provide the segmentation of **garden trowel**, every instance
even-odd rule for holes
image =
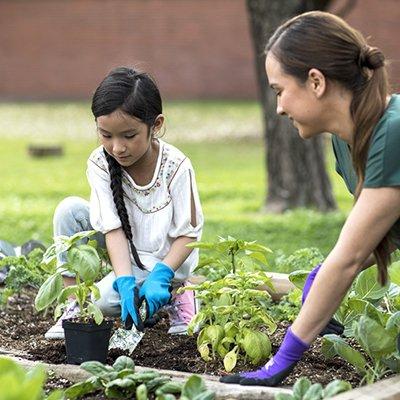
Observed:
[[[133,323],[132,319],[129,315],[125,323],[125,328],[121,327],[116,330],[110,339],[109,349],[118,349],[129,352],[129,354],[132,354],[144,335],[144,327],[148,325],[144,323],[147,321],[147,304],[145,300],[140,301],[137,288],[135,288],[135,294],[134,299],[139,321],[137,326]]]

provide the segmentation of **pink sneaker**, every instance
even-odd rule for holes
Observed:
[[[71,319],[75,317],[79,314],[79,307],[76,301],[71,301],[60,318],[57,321],[45,334],[45,338],[49,340],[56,340],[65,338],[64,334],[64,330],[62,326],[62,321],[66,319]]]
[[[197,307],[195,297],[193,291],[185,291],[182,293],[173,295],[172,299],[171,304],[167,309],[169,315],[170,321],[170,327],[168,331],[169,334],[187,334],[187,329],[189,324],[191,320],[197,312]],[[186,286],[189,284],[185,282],[182,286]]]

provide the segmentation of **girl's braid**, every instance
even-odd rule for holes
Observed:
[[[131,226],[129,220],[123,196],[122,179],[122,172],[121,167],[115,159],[104,150],[104,153],[108,164],[110,175],[110,186],[112,191],[114,203],[116,207],[120,220],[121,220],[122,228],[128,240],[133,257],[137,265],[141,269],[145,269],[139,257],[136,249],[133,243],[133,239]]]

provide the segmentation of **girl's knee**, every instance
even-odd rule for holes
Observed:
[[[55,211],[53,219],[54,229],[56,235],[62,234],[69,235],[76,233],[75,230],[85,230],[90,229],[89,212],[89,205],[87,201],[77,196],[71,196],[62,200],[58,205]]]

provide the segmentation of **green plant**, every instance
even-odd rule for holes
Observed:
[[[266,327],[271,334],[277,327],[274,321],[265,311],[266,300],[270,298],[269,292],[258,289],[262,286],[267,286],[272,289],[271,279],[262,271],[254,272],[246,272],[238,271],[214,282],[207,281],[199,285],[186,287],[178,290],[195,290],[198,297],[201,301],[202,307],[190,323],[188,330],[189,334],[200,328],[202,328],[197,338],[197,346],[202,358],[207,362],[218,355],[224,359],[225,370],[230,371],[235,367],[239,354],[243,353],[254,365],[270,356],[271,346],[268,336],[260,330]]]
[[[35,299],[35,306],[38,311],[45,309],[55,302],[57,303],[55,310],[55,319],[61,315],[63,310],[68,304],[68,299],[73,295],[78,304],[80,312],[79,316],[82,321],[86,322],[92,317],[98,325],[103,321],[103,316],[101,311],[91,299],[91,295],[96,301],[100,296],[100,292],[94,282],[99,278],[101,270],[101,260],[96,248],[96,242],[89,240],[87,244],[80,244],[82,239],[89,238],[95,234],[95,231],[87,231],[78,233],[70,237],[60,236],[55,238],[55,242],[49,247],[43,257],[43,264],[50,264],[55,263],[57,255],[63,252],[67,252],[67,263],[50,275],[40,288]],[[63,288],[62,273],[67,271],[76,275],[76,284]]]
[[[396,345],[398,336],[400,332],[400,311],[390,315],[377,309],[371,305],[365,308],[364,314],[358,320],[353,322],[353,335],[359,347],[363,349],[365,356],[359,351],[354,348],[342,338],[336,335],[325,335],[323,339],[322,352],[328,358],[339,355],[351,364],[363,375],[363,379],[369,384],[374,382],[390,371],[396,372],[400,372],[400,361],[399,350]]]
[[[275,395],[275,400],[320,400],[330,398],[338,394],[352,389],[351,385],[347,381],[339,380],[334,380],[330,382],[324,389],[320,383],[312,384],[310,380],[304,377],[300,377],[294,384],[292,394],[279,393]]]
[[[310,270],[317,265],[323,261],[324,257],[318,248],[311,247],[309,248],[304,248],[297,250],[292,254],[287,256],[282,252],[278,252],[274,260],[274,270],[281,272],[289,273],[293,271],[304,270]]]
[[[0,357],[0,396],[1,400],[63,400],[65,395],[60,391],[54,391],[48,397],[44,393],[43,388],[46,378],[45,369],[39,366],[27,371],[26,371],[12,360],[4,357]]]
[[[5,287],[2,291],[0,303],[4,306],[7,304],[9,297],[15,294],[20,294],[23,289],[29,287],[38,289],[49,275],[54,272],[54,266],[42,264],[43,251],[38,248],[32,251],[28,256],[9,256],[0,260],[0,269],[5,266],[9,266],[9,271],[4,283]]]
[[[80,382],[72,386],[65,390],[65,394],[69,400],[77,399],[87,394],[101,390],[107,398],[132,398],[134,395],[136,400],[147,400],[151,394],[155,400],[213,400],[215,396],[213,392],[209,391],[200,377],[195,375],[192,376],[183,384],[172,381],[169,377],[162,376],[159,372],[155,371],[135,372],[135,365],[131,358],[125,356],[121,356],[114,362],[113,366],[105,365],[96,361],[91,361],[81,364],[81,368],[93,375],[85,381]]]
[[[296,318],[300,310],[301,306],[301,300],[302,292],[297,288],[295,288],[286,295],[281,298],[278,303],[271,301],[267,308],[269,312],[275,321],[284,321],[293,322]]]
[[[265,266],[268,262],[266,257],[271,251],[267,248],[254,242],[249,242],[228,236],[226,239],[219,236],[217,242],[200,242],[192,243],[187,247],[194,247],[207,250],[213,254],[207,265],[216,265],[225,268],[228,273],[221,278],[214,281],[207,281],[199,285],[182,288],[178,290],[178,294],[185,290],[195,290],[203,306],[190,323],[187,333],[192,334],[196,329],[201,329],[197,339],[197,347],[201,356],[206,362],[218,356],[223,359],[225,369],[229,372],[236,366],[238,356],[243,353],[254,365],[269,357],[271,350],[271,345],[268,335],[259,330],[265,328],[272,333],[276,328],[275,322],[265,311],[271,295],[265,290],[260,290],[262,286],[268,287],[273,291],[271,280],[264,272],[259,270],[261,265]]]
[[[210,280],[216,280],[221,278],[231,272],[234,274],[237,269],[249,271],[250,270],[256,270],[265,269],[269,262],[268,255],[273,252],[268,248],[259,244],[255,241],[248,242],[241,239],[237,239],[229,235],[227,238],[219,237],[215,242],[194,242],[188,245],[188,247],[208,250],[207,257],[202,257],[199,264],[195,270],[196,272],[205,276]]]

